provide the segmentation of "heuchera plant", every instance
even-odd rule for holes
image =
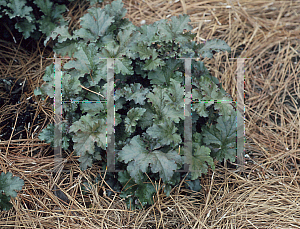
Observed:
[[[21,32],[25,39],[31,37],[37,40],[41,37],[42,34],[49,36],[58,24],[68,24],[63,19],[62,15],[66,10],[66,6],[63,4],[58,4],[53,1],[47,0],[36,0],[32,1],[24,0],[0,0],[0,17],[3,24],[7,24],[14,33],[14,28]],[[38,10],[34,10],[35,7]],[[73,1],[75,0],[68,0]]]
[[[236,110],[231,104],[215,103],[200,103],[201,100],[229,100],[230,96],[224,91],[216,78],[211,76],[202,61],[192,61],[192,130],[193,146],[192,155],[184,155],[184,72],[184,60],[177,58],[213,57],[213,52],[226,51],[230,52],[230,48],[223,40],[210,40],[202,44],[192,41],[196,35],[191,33],[189,15],[172,16],[169,21],[164,19],[151,24],[136,27],[125,17],[126,13],[121,0],[116,0],[102,9],[93,7],[80,19],[80,29],[69,31],[67,25],[57,27],[45,42],[52,38],[57,41],[54,50],[58,55],[74,58],[62,66],[62,91],[63,101],[77,100],[104,101],[101,97],[91,91],[106,95],[107,79],[107,60],[99,58],[124,58],[115,60],[115,95],[115,130],[116,168],[125,171],[106,175],[107,183],[116,191],[121,191],[121,196],[134,208],[152,204],[154,194],[162,188],[168,197],[173,187],[177,186],[185,174],[174,171],[183,168],[183,162],[187,161],[192,172],[188,172],[186,187],[198,191],[201,187],[198,179],[202,173],[206,173],[209,165],[214,169],[214,160],[236,160]],[[70,123],[63,123],[62,129],[64,134],[62,141],[63,149],[73,149],[79,157],[83,171],[99,160],[104,170],[106,163],[106,142],[101,140],[106,132],[106,105],[102,103],[72,103],[63,105],[63,116]],[[35,95],[54,97],[54,81],[53,64],[47,67],[43,80],[46,82],[35,90]],[[53,125],[50,125],[40,133],[40,138],[53,145]],[[164,185],[158,186],[160,177]]]

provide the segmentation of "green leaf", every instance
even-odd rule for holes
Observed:
[[[82,38],[85,42],[88,41],[94,42],[99,38],[93,34],[88,30],[84,28],[81,28],[75,31],[74,32],[73,39],[75,38],[79,39],[77,38]]]
[[[121,57],[121,55],[126,55],[130,54],[129,50],[136,46],[137,42],[139,39],[139,35],[136,31],[136,27],[135,26],[131,24],[130,26],[127,26],[126,30],[120,31],[117,36],[116,38],[119,42],[118,57]]]
[[[135,53],[129,50],[135,50],[136,48],[136,44],[139,39],[139,35],[136,31],[136,27],[134,25],[130,24],[123,31],[119,31],[115,41],[111,34],[109,35],[104,36],[100,44],[97,45],[101,48],[101,57],[115,58],[119,58],[120,57],[125,56],[129,58],[136,58],[136,54]],[[126,70],[122,73],[124,74],[133,74],[132,68],[130,65],[130,71]],[[128,60],[125,59],[126,62],[124,64],[125,66],[127,61],[127,68],[126,66],[127,70],[129,65],[128,63],[131,63],[131,60],[127,59]],[[117,59],[116,62],[116,66],[118,66],[118,60],[121,64],[123,60],[124,62],[124,57],[122,61],[121,61]],[[119,72],[119,70],[116,70],[117,75]],[[120,68],[119,66],[117,69]]]
[[[139,27],[138,26],[138,31],[140,31],[142,35],[141,35],[140,39],[143,43],[140,44],[143,45],[147,44],[147,46],[152,44],[153,43],[160,41],[159,39],[158,32],[158,22],[153,23],[155,24],[149,25],[143,25]],[[144,49],[146,48],[142,49],[140,50],[146,50]]]
[[[167,89],[163,89],[159,87],[154,87],[152,94],[150,91],[147,95],[148,101],[153,104],[152,105],[154,108],[156,114],[154,115],[154,119],[159,120],[161,120],[170,119],[176,123],[177,123],[181,120],[179,119],[184,119],[184,108],[179,109],[177,108],[181,107],[182,103],[177,106],[179,107],[172,108],[171,106],[167,105],[165,99],[169,97]]]
[[[142,60],[149,59],[151,55],[156,52],[155,49],[152,49],[146,45],[142,43],[138,43],[136,47],[130,51],[133,51],[138,52],[139,56],[140,59]]]
[[[208,117],[209,115],[209,114],[206,108],[210,106],[212,104],[202,101],[203,97],[201,93],[197,90],[192,89],[192,100],[193,98],[192,107],[191,109],[193,113],[195,111],[199,116],[204,117]],[[199,101],[194,101],[197,99]]]
[[[175,170],[181,165],[183,161],[180,155],[178,155],[176,151],[169,151],[168,153],[164,153],[161,151],[157,150],[150,153],[152,154],[151,163],[150,167],[152,172],[155,173],[159,172],[160,176],[163,180],[164,181],[169,181],[173,175]]]
[[[152,127],[148,128],[146,132],[153,138],[155,138],[159,139],[161,144],[164,145],[170,145],[172,142],[172,145],[176,145],[175,146],[182,142],[181,137],[180,135],[176,134],[177,130],[177,129],[174,124],[174,123],[169,120],[167,120],[167,121],[160,124],[154,124]]]
[[[182,61],[173,59],[169,59],[163,67],[155,69],[154,71],[149,72],[148,77],[151,81],[151,84],[163,85],[162,84],[168,85],[170,84],[170,80],[173,79],[179,82],[182,82],[183,80],[183,75],[181,72],[177,71],[178,68],[182,66]]]
[[[207,57],[209,58],[213,57],[213,55],[212,51],[220,52],[221,51],[228,51],[230,54],[231,50],[230,46],[228,46],[226,42],[222,40],[216,39],[212,39],[214,40],[210,40],[206,41],[204,46],[199,50],[198,49],[198,53],[202,55],[203,58]]]
[[[182,58],[198,58],[199,56],[197,54],[197,50],[202,48],[204,45],[203,43],[199,43],[195,41],[184,43],[180,43],[181,57]],[[195,62],[200,62],[193,59],[192,61],[192,65]],[[192,75],[194,75],[193,72],[192,70]],[[188,33],[184,34],[187,35],[187,34]],[[192,37],[191,41],[192,39],[193,39]]]
[[[73,136],[74,147],[75,151],[78,156],[83,155],[87,153],[93,155],[94,151],[95,151],[95,147],[94,143],[97,143],[97,146],[103,148],[101,149],[106,149],[106,120],[104,119],[100,119],[89,114],[81,116],[81,117],[79,121],[74,122],[70,128],[70,131],[75,133],[74,138]]]
[[[195,35],[185,34],[183,34],[184,29],[188,30],[192,30],[192,26],[187,23],[190,22],[189,16],[187,15],[180,15],[178,19],[176,16],[171,17],[171,21],[172,22],[168,23],[164,20],[161,20],[158,26],[160,34],[160,38],[164,41],[171,41],[174,39],[176,43],[179,42],[183,43],[188,42],[193,39]]]
[[[100,111],[105,111],[105,108],[103,104],[100,101],[96,103],[86,102],[80,103],[80,108],[82,112],[83,113],[87,112],[89,114],[92,116],[93,116],[100,113]]]
[[[54,23],[53,24],[53,19],[51,19],[48,15],[48,17],[44,15],[43,15],[39,21],[38,19],[39,25],[40,23],[39,31],[40,31],[45,34],[47,35],[45,36],[50,36],[52,31],[56,29],[55,28],[58,26]]]
[[[143,88],[141,84],[139,83],[133,83],[135,84],[131,84],[130,87],[125,87],[124,90],[124,94],[127,101],[132,100],[134,100],[135,103],[138,104],[144,105],[145,103],[146,96],[149,92],[150,90],[147,88]]]
[[[52,13],[53,7],[52,9],[53,5],[53,4],[54,3],[49,0],[34,0],[33,2],[40,8],[40,12],[41,11],[46,15],[51,15]]]
[[[48,124],[46,128],[45,128],[40,132],[39,136],[38,136],[40,140],[47,142],[45,143],[50,143],[52,147],[56,147],[60,144],[56,141],[54,141],[54,124]],[[68,143],[70,140],[68,135],[63,134],[62,138],[61,147],[66,150],[68,149],[69,145],[69,143]],[[66,133],[67,126],[66,123],[62,123],[61,130],[62,128],[62,133]],[[58,138],[57,140],[59,140]]]
[[[34,3],[40,8],[40,12],[41,10],[47,18],[48,17],[52,19],[52,22],[57,19],[63,18],[62,15],[62,13],[64,13],[66,9],[66,7],[64,4],[62,5],[55,4],[53,7],[53,2],[52,2],[49,0],[34,0]]]
[[[144,173],[141,169],[137,169],[137,165],[135,161],[132,161],[128,162],[127,168],[126,168],[132,178],[134,178],[134,180],[137,184],[142,185],[144,176],[143,173]],[[145,171],[147,171],[147,169],[149,165],[147,164],[146,163]],[[144,168],[143,166],[142,168]]]
[[[7,4],[6,0],[0,0],[0,6],[6,6]]]
[[[165,187],[164,188],[164,192],[168,198],[168,195],[169,197],[172,187],[173,186],[174,186],[180,183],[181,179],[180,174],[179,172],[175,172],[172,177],[168,182],[164,182]]]
[[[117,74],[121,73],[125,75],[132,75],[134,74],[133,67],[131,65],[132,61],[129,59],[127,59],[123,58],[122,60],[116,59],[115,60],[115,73]]]
[[[38,87],[34,90],[34,94],[35,96],[42,95],[42,91],[41,91],[40,87]]]
[[[221,103],[219,101],[232,101],[232,100],[229,94],[228,94],[217,86],[218,80],[216,81],[206,75],[205,75],[198,79],[193,79],[192,85],[196,87],[192,89],[193,100],[192,111],[196,111],[200,116],[204,117],[208,117],[209,115],[207,108],[211,106],[211,103],[207,103],[204,101],[211,101],[218,100],[218,102],[213,105],[216,110],[220,110],[220,114],[225,115],[229,112],[229,113],[233,110],[229,107],[232,105]],[[198,100],[200,102],[198,102],[194,100]]]
[[[209,104],[202,102],[203,103],[197,102],[195,103],[193,103],[192,110],[192,111],[196,111],[199,116],[204,117],[208,117],[209,114],[207,110],[206,109],[206,108]]]
[[[4,9],[3,11],[6,12],[6,13],[10,18],[11,19],[18,16],[20,17],[24,17],[30,22],[32,21],[31,12],[33,10],[32,7],[30,7],[26,6],[26,1],[24,0],[8,0],[7,7],[11,9],[11,10]]]
[[[236,112],[233,107],[232,104],[228,103],[216,103],[218,104],[214,104],[214,108],[219,111],[219,114],[223,116],[227,116],[234,115],[236,116]]]
[[[182,158],[174,151],[170,151],[167,153],[157,150],[150,152],[145,148],[145,144],[143,142],[140,138],[140,136],[136,136],[131,139],[130,143],[123,147],[119,154],[118,160],[127,163],[132,161],[131,168],[136,168],[129,171],[131,176],[135,179],[136,182],[139,182],[140,172],[145,173],[150,163],[151,170],[154,173],[160,172],[159,173],[164,182],[170,180],[174,172],[177,168],[177,164],[182,163]]]
[[[118,56],[119,45],[117,43],[113,38],[111,35],[106,35],[102,40],[102,44],[98,45],[99,46],[101,51],[100,50],[100,54],[99,52],[101,58],[117,58]]]
[[[153,115],[155,114],[153,114],[149,105],[150,104],[147,104],[144,106],[147,110],[147,112],[145,112],[142,118],[138,121],[139,127],[140,125],[143,130],[150,126],[152,126],[153,122]]]
[[[17,192],[14,191],[16,190],[22,190],[22,186],[24,185],[24,181],[18,177],[13,177],[13,174],[9,172],[6,173],[6,175],[3,171],[0,176],[0,193],[4,192],[6,196],[10,196],[14,198],[17,197]]]
[[[77,44],[78,44],[76,40],[69,40],[69,39],[62,43],[56,43],[53,49],[53,51],[57,54],[62,56],[66,56],[67,55],[71,57],[76,50]],[[47,41],[46,43],[44,43],[46,46]]]
[[[84,154],[83,152],[78,160],[80,163],[80,169],[84,171],[85,170],[90,166],[92,166],[93,162],[93,157],[92,155],[85,152]]]
[[[111,24],[114,20],[112,16],[111,18],[103,9],[94,7],[89,9],[87,14],[84,15],[81,19],[80,25],[82,26],[82,29],[80,29],[80,32],[76,33],[75,34],[80,37],[85,38],[85,36],[88,36],[91,41],[94,42],[100,37],[103,36],[106,31]],[[89,35],[92,34],[92,36]]]
[[[123,186],[123,188],[124,190],[127,185],[127,188],[134,185],[135,183],[133,179],[131,178],[129,173],[125,170],[124,171],[118,172],[118,180]]]
[[[227,116],[220,116],[217,120],[217,124],[213,125],[209,128],[204,128],[203,133],[203,137],[204,135],[203,141],[206,145],[210,145],[215,144],[218,146],[213,148],[217,151],[213,153],[213,155],[217,160],[221,160],[224,158],[225,160],[229,159],[231,162],[235,161],[236,157],[236,116],[232,114],[233,115]]]
[[[51,143],[53,147],[54,137],[54,125],[52,124],[48,124],[50,125],[46,125],[48,126],[42,130],[38,137],[39,137],[39,139],[46,142],[47,143]]]
[[[78,71],[80,72],[80,73],[79,77],[83,77],[86,73],[92,74],[89,78],[89,86],[93,86],[99,83],[100,80],[104,78],[102,70],[101,69],[100,70],[98,64],[101,62],[97,53],[97,49],[94,43],[91,43],[87,46],[80,45],[77,50],[74,54],[74,58],[76,58],[76,60],[72,60],[66,63],[64,66],[65,69],[69,69],[74,68]]]
[[[138,157],[138,155],[147,153],[147,149],[146,151],[143,141],[140,138],[140,136],[135,136],[130,140],[130,144],[129,144],[124,147],[123,147],[122,151],[119,152],[119,156],[118,159],[119,161],[123,161],[126,163],[133,160]],[[146,168],[148,165],[141,171],[146,172]]]
[[[146,109],[142,108],[133,108],[128,111],[127,116],[125,119],[125,122],[126,132],[132,133],[134,132],[136,128],[137,122],[142,116],[145,113]]]
[[[153,204],[153,197],[156,193],[156,190],[154,186],[149,182],[150,183],[145,183],[138,188],[135,193],[139,200],[143,206],[147,204]]]
[[[43,80],[46,82],[39,88],[35,89],[34,94],[37,95],[43,95],[43,99],[47,94],[50,98],[53,98],[54,96],[54,65],[52,64],[48,66],[47,66],[45,70],[45,75],[44,73]]]
[[[170,79],[170,85],[167,89],[168,93],[168,97],[166,97],[166,105],[168,105],[178,111],[183,112],[184,104],[184,93],[185,89],[183,88],[179,82],[173,79]]]
[[[10,197],[0,193],[0,209],[4,211],[7,211],[11,209],[13,205],[9,202],[11,198]]]
[[[115,0],[117,1],[113,1],[111,4],[107,4],[104,8],[105,12],[110,16],[115,18],[115,21],[118,21],[124,17],[125,17],[126,13],[127,13],[127,9],[122,7],[125,5],[122,2],[122,0]]]
[[[136,209],[136,207],[140,208],[146,205],[153,204],[153,197],[156,193],[156,190],[154,186],[149,182],[145,183],[145,176],[143,176],[141,183],[137,184],[133,181],[135,180],[131,179],[130,175],[126,170],[123,172],[119,172],[118,174],[118,178],[119,182],[123,185],[123,189],[120,195],[120,197],[124,198],[127,204],[129,210],[131,205],[131,209]],[[142,205],[141,207],[140,203],[140,201]]]
[[[62,74],[62,91],[63,99],[64,101],[69,100],[75,95],[78,95],[82,90],[82,88],[80,86],[81,83],[80,82],[78,78],[74,77],[69,74],[65,73],[66,74]]]
[[[66,100],[73,99],[74,95],[78,94],[83,90],[80,86],[80,81],[78,80],[78,76],[75,75],[71,73],[71,74],[66,73],[61,71],[62,75],[62,87],[63,99]],[[47,65],[46,70],[43,79],[45,82],[40,88],[36,88],[34,92],[35,95],[42,95],[43,100],[47,94],[50,98],[54,98],[54,88],[55,90],[54,84],[55,86],[54,79],[54,65],[52,64],[48,66]]]
[[[210,155],[210,150],[208,147],[196,145],[196,147],[194,150],[194,155],[185,155],[185,163],[190,164],[189,169],[191,172],[191,180],[194,180],[201,176],[202,173],[206,174],[207,172],[208,167],[206,163],[207,162],[214,170],[215,168],[215,167],[212,156],[211,158]],[[184,147],[183,150],[184,152]]]
[[[198,192],[200,191],[202,187],[201,188],[200,180],[198,179],[194,180],[188,180],[184,182],[186,182],[185,187],[190,189],[191,190],[196,191],[194,192]]]
[[[203,76],[199,79],[194,79],[192,85],[193,85],[200,89],[193,89],[193,93],[197,91],[203,96],[201,99],[201,100],[210,101],[214,100],[223,101],[232,101],[232,99],[230,99],[230,95],[223,91],[210,79],[206,76],[207,75]]]
[[[200,79],[202,75],[203,76],[211,76],[209,71],[205,66],[203,61],[200,61],[192,60],[192,78],[195,78]],[[218,78],[214,77],[209,78],[216,84],[219,84]]]
[[[44,42],[44,45],[46,45],[49,39],[52,38],[54,41],[58,36],[58,43],[62,43],[63,42],[68,40],[66,39],[73,39],[73,37],[68,31],[68,26],[64,25],[63,26],[59,26],[54,29],[51,33],[51,35],[46,38]]]
[[[36,26],[35,27],[34,23],[29,22],[26,20],[21,20],[21,21],[16,23],[15,26],[16,29],[18,29],[18,31],[23,33],[25,39],[29,38],[32,32],[35,30]]]
[[[98,3],[98,0],[91,0],[89,1],[90,5],[91,6],[92,6]],[[100,4],[102,1],[103,0],[99,0]]]
[[[55,4],[55,6],[53,6],[53,2],[49,0],[35,0],[34,2],[40,9],[44,14],[45,15],[42,15],[40,20],[37,21],[40,23],[40,30],[41,32],[46,34],[46,36],[49,36],[53,30],[57,27],[56,22],[60,21],[58,20],[63,20],[62,14],[64,13],[66,9],[66,5],[61,5]]]
[[[157,59],[158,53],[157,54],[153,48],[152,54],[152,58],[151,59],[147,59],[144,66],[146,66],[142,69],[145,70],[154,70],[159,66],[164,66],[165,64],[162,59],[158,58]]]

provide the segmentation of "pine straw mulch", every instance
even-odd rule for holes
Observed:
[[[126,16],[136,25],[140,25],[143,19],[148,24],[167,17],[187,13],[190,17],[199,42],[216,37],[225,40],[232,48],[232,54],[220,53],[215,54],[214,59],[205,61],[211,73],[221,81],[226,91],[236,98],[236,60],[229,60],[236,57],[253,58],[245,60],[245,91],[246,159],[244,172],[236,171],[218,163],[215,171],[210,171],[200,179],[203,189],[192,199],[185,195],[181,187],[172,190],[170,197],[166,197],[163,193],[159,193],[153,206],[148,209],[132,211],[126,209],[126,204],[115,194],[110,200],[101,189],[102,183],[88,194],[83,195],[80,188],[84,179],[88,180],[98,172],[96,166],[84,172],[80,171],[76,159],[71,152],[59,168],[61,172],[54,175],[50,172],[53,166],[53,157],[49,145],[38,140],[37,135],[49,122],[53,122],[53,112],[50,101],[40,101],[32,95],[34,88],[42,83],[41,79],[46,66],[52,61],[41,59],[40,55],[47,57],[53,54],[39,49],[34,53],[28,53],[17,45],[6,43],[4,48],[1,42],[1,75],[5,77],[12,76],[26,80],[30,83],[19,104],[1,107],[0,121],[8,115],[17,115],[26,105],[26,98],[33,96],[36,112],[35,116],[40,115],[41,119],[39,127],[33,126],[27,129],[27,136],[19,140],[0,141],[1,171],[9,171],[23,179],[25,184],[22,190],[18,192],[18,197],[12,201],[13,207],[9,212],[1,212],[0,228],[194,228],[300,228],[300,189],[299,185],[300,147],[300,122],[299,118],[300,100],[300,50],[299,39],[300,1],[251,1],[247,0],[231,1],[195,1],[183,0],[175,1],[123,1],[128,11]],[[70,8],[68,16],[74,23],[86,8],[83,3],[76,2],[72,3],[78,8]],[[70,200],[69,204],[62,202],[52,190],[58,186]],[[62,170],[70,169],[66,175]]]

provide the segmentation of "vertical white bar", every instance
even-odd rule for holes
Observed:
[[[54,107],[55,116],[54,137],[54,170],[55,172],[58,168],[58,164],[61,162],[62,158],[62,133],[61,129],[62,111],[62,105],[61,100],[62,102],[61,85],[61,60],[60,58],[56,58],[56,55],[54,55],[55,59],[55,69],[54,80],[55,86]]]
[[[245,111],[244,100],[244,63],[245,59],[243,58],[237,58],[237,163],[240,167],[240,171],[244,171],[244,162],[245,150],[244,146],[245,140],[245,130],[244,115]]]
[[[192,155],[192,125],[191,106],[191,91],[192,87],[191,82],[191,63],[192,59],[191,58],[187,58],[186,60],[185,58],[185,97],[184,122],[184,145],[185,155]],[[185,163],[184,168],[184,170],[188,170],[188,165],[189,164]]]
[[[114,121],[114,59],[112,58],[108,58],[107,61],[107,166],[108,172],[115,172],[115,148]]]

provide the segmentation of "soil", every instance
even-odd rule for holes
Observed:
[[[29,88],[27,86],[25,80],[18,79],[11,77],[6,78],[0,78],[0,109],[2,112],[0,121],[1,133],[0,137],[1,141],[6,141],[10,139],[15,140],[24,138],[28,137],[26,135],[31,126],[37,126],[43,118],[41,115],[37,115],[37,117],[35,117],[36,110],[35,101],[30,97],[24,101],[20,101],[23,93],[27,92]],[[3,112],[8,110],[10,112]],[[17,110],[19,113],[17,116]]]

